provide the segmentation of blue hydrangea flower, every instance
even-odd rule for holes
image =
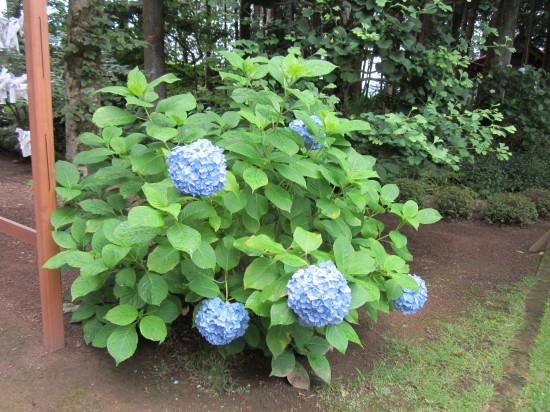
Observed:
[[[307,149],[318,150],[322,148],[322,144],[309,132],[308,132],[305,124],[301,119],[296,119],[291,121],[289,125],[289,129],[296,131],[302,138],[304,142]],[[319,126],[322,126],[322,123],[318,116],[314,115],[310,116],[314,123]],[[324,138],[326,135],[324,134],[318,137]]]
[[[427,287],[425,281],[421,277],[417,275],[413,275],[409,274],[409,276],[413,277],[416,281],[420,290],[416,291],[410,290],[406,288],[403,288],[403,295],[399,298],[393,301],[395,308],[405,314],[416,314],[419,309],[423,307],[428,297]]]
[[[287,284],[288,298],[288,306],[299,316],[299,322],[305,326],[315,326],[319,327],[331,324],[340,324],[349,311],[351,300],[351,290],[343,276],[337,269],[333,262],[328,261],[319,264],[318,266],[312,265],[298,271],[294,274]]]
[[[238,302],[232,303],[222,301],[219,297],[204,300],[197,313],[195,323],[200,333],[207,341],[213,345],[225,345],[244,335],[250,319],[248,313],[243,304]]]
[[[173,148],[167,160],[169,166],[168,173],[174,185],[180,193],[196,196],[210,196],[218,192],[224,188],[226,181],[226,164],[223,149],[213,145],[208,139],[199,139],[191,144],[184,146],[177,146]]]

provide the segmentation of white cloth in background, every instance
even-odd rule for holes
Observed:
[[[19,47],[18,34],[23,36],[23,15],[19,18],[12,17],[8,18],[0,17],[0,48],[15,48],[19,53]]]
[[[5,104],[6,100],[10,103],[15,103],[19,98],[28,101],[27,86],[27,78],[26,74],[23,74],[17,77],[16,77],[4,68],[2,68],[0,72],[0,104]]]
[[[23,157],[26,157],[31,156],[31,140],[30,131],[26,131],[19,128],[16,128],[16,132],[18,133],[18,138],[21,151]]]

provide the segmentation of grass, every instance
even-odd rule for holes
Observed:
[[[341,411],[429,411],[433,410],[464,411],[479,411],[492,399],[494,383],[502,376],[504,360],[508,354],[514,336],[522,326],[525,297],[536,281],[532,276],[515,285],[500,288],[495,292],[488,292],[483,301],[473,303],[468,313],[451,323],[438,322],[438,338],[434,340],[419,337],[413,340],[386,337],[387,343],[381,358],[369,372],[357,370],[355,375],[334,383],[331,387],[321,390],[319,405],[322,410]]]
[[[524,388],[516,406],[516,410],[527,411],[538,411],[543,412],[550,411],[550,302],[548,302],[542,323],[541,330],[537,338],[536,343],[531,355],[531,361],[529,371],[528,383]]]

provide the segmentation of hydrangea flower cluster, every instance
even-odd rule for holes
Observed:
[[[410,290],[406,288],[403,288],[403,295],[399,298],[393,301],[394,304],[397,310],[401,311],[404,314],[416,314],[419,309],[423,307],[428,297],[427,287],[425,281],[421,277],[417,275],[413,275],[409,274],[409,276],[413,277],[416,281],[420,290],[416,291]]]
[[[298,271],[294,274],[287,284],[288,298],[288,306],[299,316],[299,322],[305,326],[314,326],[321,327],[330,324],[340,324],[349,311],[351,300],[351,290],[343,276],[337,269],[333,262],[328,261],[319,264],[318,266],[312,265]]]
[[[225,345],[244,335],[249,323],[250,317],[243,304],[238,302],[231,303],[222,301],[219,297],[204,300],[196,316],[195,323],[202,336],[212,345]]]
[[[226,179],[226,164],[223,149],[213,145],[208,139],[199,139],[191,144],[184,146],[177,146],[173,148],[167,160],[169,166],[168,173],[174,185],[180,193],[196,196],[210,196],[218,192],[225,187]]]
[[[322,148],[322,144],[309,132],[308,132],[305,124],[301,119],[296,119],[291,121],[289,125],[289,129],[296,131],[301,136],[304,141],[306,147],[309,151],[309,149],[318,150]],[[318,116],[314,115],[310,115],[311,118],[317,126],[322,126],[322,123]],[[318,137],[324,138],[326,135],[324,134]]]

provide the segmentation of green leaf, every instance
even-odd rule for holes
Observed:
[[[108,203],[102,200],[98,199],[88,199],[78,203],[81,208],[85,211],[97,215],[110,216],[115,214],[113,210]]]
[[[246,183],[251,187],[253,192],[257,189],[264,186],[268,185],[268,178],[266,174],[262,170],[252,166],[248,168],[243,172],[243,178]]]
[[[268,284],[277,278],[277,266],[276,261],[264,257],[260,257],[256,259],[246,268],[243,280],[245,289],[251,288],[261,290]]]
[[[294,240],[298,245],[305,253],[309,253],[318,249],[321,245],[323,240],[321,234],[309,232],[298,226],[295,230],[293,236]]]
[[[163,75],[153,80],[147,85],[146,90],[147,91],[151,91],[155,89],[158,85],[162,83],[166,83],[171,84],[177,81],[179,81],[178,77],[171,73],[170,73]]]
[[[146,131],[148,135],[154,138],[163,142],[166,142],[175,137],[178,136],[178,130],[172,127],[164,127],[149,121],[146,125]]]
[[[285,377],[292,372],[296,364],[295,356],[292,350],[287,349],[281,355],[272,358],[272,370],[269,376]]]
[[[274,258],[280,261],[286,265],[293,267],[300,267],[307,266],[308,262],[304,259],[298,256],[288,253],[280,253],[282,254],[277,254]]]
[[[134,114],[126,110],[113,106],[105,106],[97,109],[93,116],[92,120],[98,127],[103,128],[110,126],[126,125],[133,122],[138,119]]]
[[[273,357],[278,357],[283,353],[290,342],[291,338],[288,327],[280,325],[276,325],[269,328],[267,332],[266,338],[266,342],[270,351],[273,355]]]
[[[162,319],[164,323],[171,323],[180,316],[181,312],[180,307],[170,299],[167,299],[162,302],[160,306],[156,306],[152,305],[148,306],[147,311],[147,315],[154,315]]]
[[[393,184],[387,184],[382,187],[381,194],[380,196],[384,199],[386,203],[390,203],[394,201],[397,197],[399,194],[399,189],[397,185]]]
[[[165,322],[159,317],[152,315],[148,315],[143,317],[139,323],[139,328],[142,335],[146,338],[153,341],[163,342],[167,335],[167,330]]]
[[[95,315],[97,307],[96,305],[84,304],[82,304],[71,316],[70,322],[77,322],[85,320]]]
[[[136,274],[134,269],[130,268],[126,268],[121,270],[115,275],[115,281],[116,285],[128,287],[133,288],[136,282]]]
[[[161,227],[163,227],[165,222],[163,214],[159,211],[148,206],[136,206],[131,209],[128,214],[128,223],[132,226]]]
[[[326,329],[325,329],[327,341],[332,345],[339,351],[345,355],[348,345],[348,339],[342,328],[339,327],[339,325],[327,325]]]
[[[388,255],[385,259],[382,265],[382,269],[387,272],[402,272],[404,271],[406,266],[407,266],[405,261],[400,257],[395,255]]]
[[[305,344],[306,349],[312,354],[323,355],[330,349],[330,344],[324,339],[318,336],[312,336]]]
[[[77,246],[77,244],[73,238],[70,233],[63,231],[53,231],[52,236],[57,245],[65,249],[75,249]]]
[[[108,321],[114,324],[121,326],[129,325],[136,320],[138,316],[138,312],[133,306],[125,304],[116,306],[109,310],[104,317]]]
[[[55,165],[55,171],[56,181],[62,186],[69,189],[72,188],[78,184],[80,180],[80,173],[75,165],[66,161],[58,161]]]
[[[331,381],[331,372],[330,365],[328,361],[325,356],[312,353],[307,354],[308,361],[312,369],[316,374],[320,378],[325,382],[330,385]]]
[[[75,164],[80,164],[85,165],[98,163],[106,160],[109,156],[115,154],[111,149],[103,148],[97,148],[91,150],[80,152],[74,157],[73,162]]]
[[[108,338],[112,332],[112,331],[116,329],[118,327],[115,325],[109,324],[105,324],[98,330],[94,337],[91,345],[97,348],[106,348],[107,346],[107,342]]]
[[[96,276],[89,277],[83,276],[77,277],[73,282],[71,286],[71,294],[72,300],[75,300],[101,288],[109,276],[109,272],[105,272]]]
[[[278,186],[271,185],[266,187],[264,191],[265,195],[268,199],[270,201],[278,208],[285,211],[290,212],[292,207],[292,199],[288,191]]]
[[[302,174],[301,174],[295,169],[285,164],[276,164],[276,168],[283,177],[295,183],[296,183],[306,189],[306,182]]]
[[[109,93],[118,95],[126,97],[128,96],[132,96],[132,93],[128,88],[120,86],[109,86],[100,89],[95,92],[96,93]]]
[[[95,337],[98,332],[101,328],[103,324],[96,318],[94,317],[83,322],[83,333],[86,344],[89,344]]]
[[[133,324],[123,326],[119,326],[111,332],[107,341],[107,349],[111,356],[115,359],[116,365],[132,356],[135,352],[137,348],[138,338],[135,325]]]
[[[57,186],[55,190],[56,190],[57,195],[58,195],[66,202],[70,202],[68,201],[72,200],[81,194],[83,192],[80,190],[73,189],[69,189],[62,187]]]
[[[201,242],[201,234],[196,230],[189,226],[180,223],[176,223],[168,229],[167,233],[167,237],[169,241],[174,248],[185,252],[192,255],[195,250],[200,246]]]
[[[271,317],[271,325],[289,325],[295,322],[297,318],[295,314],[289,306],[286,299],[277,302],[272,305],[270,313]]]
[[[179,114],[182,112],[188,112],[196,108],[196,100],[192,94],[182,94],[166,98],[158,103],[156,111],[160,113],[173,114]]]
[[[194,264],[203,269],[214,269],[216,265],[216,255],[212,247],[209,243],[202,241],[196,250],[192,253],[191,258]]]
[[[380,296],[380,291],[376,284],[372,283],[371,281],[357,280],[356,283],[350,284],[351,294],[352,298],[350,307],[353,309],[363,306],[365,302],[377,301]]]
[[[133,94],[137,96],[141,96],[144,92],[147,86],[147,81],[145,76],[137,67],[132,70],[128,73],[127,87]]]
[[[136,173],[147,176],[155,175],[160,173],[164,171],[167,167],[165,158],[162,153],[154,151],[145,151],[147,152],[138,155],[134,155],[130,156],[130,160],[132,165],[132,170]]]
[[[57,230],[64,226],[74,222],[78,217],[78,210],[74,208],[70,207],[61,207],[63,208],[58,208],[54,210],[51,216],[51,222],[53,227]]]
[[[384,286],[386,291],[386,295],[388,300],[393,300],[397,299],[401,297],[403,293],[403,289],[402,288],[397,281],[393,279],[390,279],[385,282]]]
[[[114,232],[114,236],[122,242],[128,245],[132,245],[142,243],[150,243],[162,230],[159,228],[140,226],[132,226],[127,222],[123,222],[117,226]]]
[[[286,251],[283,245],[274,241],[268,236],[264,234],[259,235],[254,235],[249,238],[245,243],[245,245],[251,248],[255,249],[264,250],[271,253],[277,254],[281,253],[285,253]]]
[[[104,246],[101,252],[101,257],[103,261],[108,268],[113,268],[128,254],[132,247],[123,247],[111,244],[109,244]]]
[[[432,224],[438,222],[442,218],[440,214],[437,210],[429,208],[425,209],[423,209],[418,212],[416,216],[417,221],[418,220],[420,224]]]
[[[180,261],[180,255],[179,251],[175,249],[170,245],[158,245],[149,255],[147,261],[147,266],[149,270],[159,273],[163,274],[173,269]]]
[[[402,213],[404,218],[407,219],[413,218],[417,215],[418,211],[418,206],[416,202],[412,200],[408,200],[403,206]]]
[[[140,297],[147,303],[155,305],[160,305],[164,299],[168,296],[168,286],[166,282],[160,275],[153,273],[146,273],[140,280],[138,284],[138,292]]]
[[[194,292],[203,297],[208,298],[213,298],[220,295],[220,289],[217,283],[211,278],[205,275],[201,275],[193,276],[193,278],[189,284],[189,288]]]
[[[238,250],[233,246],[234,238],[230,236],[225,236],[218,244],[215,250],[216,258],[216,262],[222,269],[227,270],[231,270],[239,264],[241,255],[239,250]]]

